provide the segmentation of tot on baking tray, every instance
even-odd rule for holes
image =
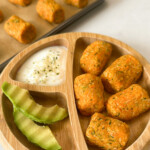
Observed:
[[[38,2],[36,8],[37,12],[39,15],[41,17],[51,23],[56,23],[56,24],[60,23],[64,21],[65,17],[64,11],[60,4],[57,3],[53,0],[38,0]]]
[[[36,10],[39,16],[45,20],[46,20],[51,23],[55,23],[58,24],[64,21],[65,19],[65,12],[62,6],[54,0],[37,0]],[[21,27],[21,23],[19,27],[18,24],[11,24],[11,30],[5,23],[5,29],[8,34],[13,37],[21,43],[25,44],[29,43],[35,38],[35,34],[36,32],[34,26],[31,27],[31,25],[26,28],[26,26],[24,29],[20,29]],[[64,0],[65,3],[71,5],[76,6],[74,7],[82,8],[88,5],[88,0]],[[11,3],[15,5],[26,6],[32,3],[33,0],[7,0]],[[1,11],[0,12],[0,24],[3,20],[3,15]],[[26,23],[28,23],[23,20],[22,21],[22,27],[23,25],[23,21]],[[27,38],[24,36],[26,36],[30,39],[28,41]],[[52,29],[53,28],[56,26],[52,25]],[[19,28],[19,31],[16,30],[16,28]],[[7,24],[9,24],[8,22],[7,20]],[[32,32],[29,34],[27,33]],[[16,6],[15,6],[16,8],[18,7]],[[35,4],[34,2],[33,5]]]
[[[33,0],[9,0],[11,3],[22,6],[26,6],[30,4],[32,1]]]
[[[111,55],[112,49],[111,43],[110,45],[109,43],[102,41],[96,41],[94,42],[87,47],[84,51],[82,56],[81,57],[80,61],[80,65],[83,71],[89,73],[96,75],[99,75],[107,62]]]
[[[25,21],[17,16],[11,16],[6,22],[4,26],[5,31],[11,36],[17,40],[21,43],[26,44],[31,42],[36,36],[36,30],[34,26],[32,24]]]
[[[65,0],[66,3],[76,7],[81,8],[85,7],[88,3],[88,0]]]
[[[98,146],[99,147],[106,150],[122,150],[125,146],[129,138],[129,132],[130,134],[129,128],[127,124],[119,120],[111,118],[112,117],[107,117],[99,113],[96,113],[92,115],[90,123],[86,131],[86,137],[89,144]]]
[[[107,91],[111,93],[115,93],[125,89],[129,87],[129,86],[137,81],[140,77],[142,73],[142,66],[140,62],[134,57],[131,55],[123,55],[117,59],[102,73],[101,77],[104,87]]]
[[[86,115],[92,115],[93,113],[102,111],[104,107],[104,99],[103,94],[104,90],[100,77],[94,76],[96,75],[86,74],[82,74],[84,75],[77,76],[75,79],[74,83],[74,87],[76,98],[76,103],[78,108],[81,113],[81,114]]]
[[[111,96],[108,100],[107,105],[107,110],[108,114],[112,116],[113,117],[117,118],[121,120],[130,120],[138,116],[142,113],[150,109],[150,103],[149,96],[146,90],[139,85],[137,84],[133,84],[128,88]]]
[[[2,11],[0,9],[0,23],[3,21],[4,17]]]

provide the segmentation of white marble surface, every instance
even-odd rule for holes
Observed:
[[[138,51],[150,62],[150,0],[105,0],[105,2],[102,6],[98,6],[95,10],[92,11],[72,25],[63,31],[64,32],[90,32],[102,34],[110,36],[120,40],[126,43]],[[149,150],[150,148],[150,143],[148,143],[144,150]],[[3,149],[0,145],[0,150],[4,150]]]

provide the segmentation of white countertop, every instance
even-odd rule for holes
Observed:
[[[99,6],[94,10],[93,10],[85,16],[83,17],[75,23],[63,31],[64,32],[90,32],[102,34],[113,37],[126,43],[138,51],[150,62],[150,0],[105,0],[105,2],[103,5]],[[144,147],[144,150],[149,150],[150,148],[150,144],[148,144],[149,146]],[[3,149],[0,145],[0,150],[4,150]]]
[[[69,27],[62,32],[73,32],[71,31],[80,32],[90,32],[102,34],[110,36],[122,41],[126,43],[138,51],[145,57],[150,61],[150,1],[148,0],[105,0],[105,3],[101,6],[98,7],[94,10]]]

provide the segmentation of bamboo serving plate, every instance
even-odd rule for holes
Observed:
[[[49,126],[61,146],[63,150],[97,150],[100,148],[93,147],[87,145],[84,137],[85,131],[90,121],[90,117],[85,117],[79,114],[76,107],[73,86],[73,81],[75,77],[83,73],[80,68],[79,61],[83,51],[89,44],[97,40],[101,40],[106,41],[112,44],[113,48],[112,55],[106,67],[110,65],[114,60],[122,55],[126,54],[130,54],[134,56],[142,63],[143,67],[143,74],[138,83],[144,87],[150,93],[150,66],[147,60],[132,48],[122,42],[107,36],[89,33],[67,33],[49,37],[39,41],[30,46],[18,54],[7,66],[1,75],[0,82],[0,87],[4,81],[6,81],[19,86],[28,90],[37,102],[45,106],[49,106],[57,104],[68,109],[69,117],[63,120],[53,124]],[[40,50],[50,46],[64,46],[68,48],[66,68],[66,79],[61,85],[55,86],[46,86],[32,85],[16,81],[15,78],[17,71],[20,67],[31,55]],[[5,95],[1,91],[0,96],[0,140],[3,146],[7,150],[40,150],[42,149],[29,142],[23,134],[19,131],[14,122],[12,112],[13,112],[13,108],[11,103]],[[141,150],[150,138],[150,124],[149,120],[150,114],[150,110],[131,121],[126,122],[130,127],[130,137],[126,147],[127,150]],[[105,92],[105,99],[107,100],[109,94]]]

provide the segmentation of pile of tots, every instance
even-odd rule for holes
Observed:
[[[26,21],[18,16],[14,15],[12,15],[5,23],[4,28],[5,30],[8,34],[9,35],[21,43],[26,44],[30,43],[31,42],[35,39],[37,32],[36,34],[36,29],[34,25]],[[62,23],[65,19],[65,11],[63,7],[57,2],[54,0],[38,0],[36,7],[37,8],[35,8],[39,16],[43,19],[49,22],[49,23],[56,24]],[[87,6],[88,4],[88,0],[64,0],[64,1],[67,5],[71,5],[78,8],[82,8]],[[24,7],[31,4],[32,0],[8,0],[10,3]],[[4,16],[2,11],[0,9],[0,23],[4,20]]]
[[[150,103],[149,96],[146,90],[138,84],[135,84],[140,77],[143,71],[141,63],[132,55],[124,55],[115,60],[110,66],[103,71],[104,67],[111,56],[112,50],[112,44],[102,41],[95,41],[86,48],[83,53],[80,59],[80,68],[86,73],[76,77],[74,81],[74,87],[76,99],[76,104],[78,109],[81,114],[87,116],[91,116],[91,120],[88,127],[86,131],[86,137],[88,144],[94,145],[106,150],[120,150],[124,149],[127,142],[129,138],[129,126],[123,121],[127,121],[132,119],[138,116],[146,111],[150,109]],[[104,99],[104,88],[108,93],[112,94],[105,103]],[[101,114],[106,108],[108,116]]]

